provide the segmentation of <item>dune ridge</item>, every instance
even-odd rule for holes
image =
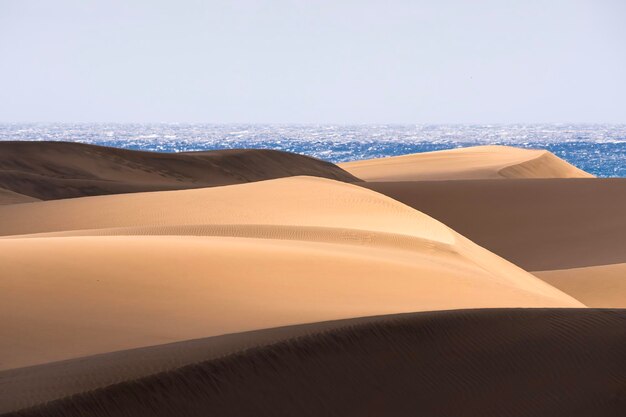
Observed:
[[[381,194],[354,185],[314,177],[296,177],[223,187],[90,197],[0,207],[0,261],[0,314],[8,319],[0,323],[0,370],[87,355],[207,336],[316,321],[415,311],[486,307],[585,307],[582,303],[514,265],[480,247],[430,217]]]
[[[415,236],[452,243],[454,233],[444,225],[390,198],[363,188],[335,181],[312,177],[297,177],[230,186],[187,190],[126,194],[40,202],[33,205],[15,207],[9,206],[0,207],[0,236],[86,229],[102,229],[114,227],[128,227],[211,224],[255,224],[333,227],[338,225],[342,227]]]
[[[109,416],[247,415],[358,416],[366,415],[423,416],[459,415],[468,416],[618,416],[626,406],[626,316],[624,310],[569,309],[487,309],[428,312],[365,318],[253,332],[237,339],[232,335],[115,353],[37,367],[0,372],[0,382],[7,373],[21,382],[2,395],[17,394],[3,407],[4,416],[72,416],[76,415]],[[162,357],[174,358],[174,364],[164,364]],[[54,374],[62,376],[55,385]],[[137,362],[143,352],[146,360]],[[35,405],[24,409],[24,403]]]
[[[342,181],[355,182],[360,180],[331,163],[302,155],[279,151],[259,149],[225,150],[172,153],[149,152],[106,147],[79,143],[53,142],[0,141],[0,187],[38,199],[44,200],[147,191],[184,189],[243,183],[299,175],[318,176]]]
[[[489,145],[413,154],[391,157],[341,163],[339,166],[362,180],[374,182],[391,181],[439,180],[468,179],[536,178],[581,178],[594,176],[577,168],[547,151],[524,149],[507,146]]]

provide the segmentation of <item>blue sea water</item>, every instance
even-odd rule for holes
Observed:
[[[601,177],[626,177],[626,125],[589,124],[439,125],[280,125],[245,124],[57,124],[14,123],[0,125],[0,140],[46,140],[79,142],[132,149],[165,152],[242,148],[269,148],[304,154],[335,162],[400,155],[404,154],[487,144],[509,145],[527,148],[546,149],[584,170]]]

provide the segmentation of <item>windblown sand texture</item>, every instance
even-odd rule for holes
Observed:
[[[206,416],[361,416],[365,415],[434,416],[620,416],[626,405],[626,350],[620,348],[626,344],[626,314],[624,310],[556,309],[489,309],[431,312],[383,316],[259,331],[231,336],[222,336],[98,356],[0,373],[0,385],[4,378],[18,380],[17,384],[0,394],[0,399],[10,397],[4,410],[14,409],[35,399],[38,406],[9,416]],[[66,394],[58,400],[47,402],[59,394]],[[45,384],[54,377],[55,385]]]

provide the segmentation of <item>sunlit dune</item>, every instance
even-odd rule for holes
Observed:
[[[524,149],[506,146],[477,146],[449,150],[421,153],[392,157],[356,161],[339,164],[345,170],[365,181],[399,181],[422,180],[477,179],[500,178],[565,178],[594,177],[546,151]]]
[[[378,193],[357,186],[319,178],[299,177],[226,187],[81,198],[0,207],[0,263],[0,313],[3,317],[0,344],[3,369],[116,350],[267,327],[343,318],[414,311],[488,307],[583,307],[579,302],[528,273],[471,242],[434,219]]]

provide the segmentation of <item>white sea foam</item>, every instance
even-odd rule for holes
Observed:
[[[173,124],[0,124],[0,140],[38,140],[73,141],[118,147],[166,152],[236,148],[269,148],[305,154],[336,162],[485,144],[498,144],[547,149],[574,164],[598,176],[626,176],[626,125],[589,124],[585,125],[570,124],[456,125],[337,125],[186,124],[177,123]]]

